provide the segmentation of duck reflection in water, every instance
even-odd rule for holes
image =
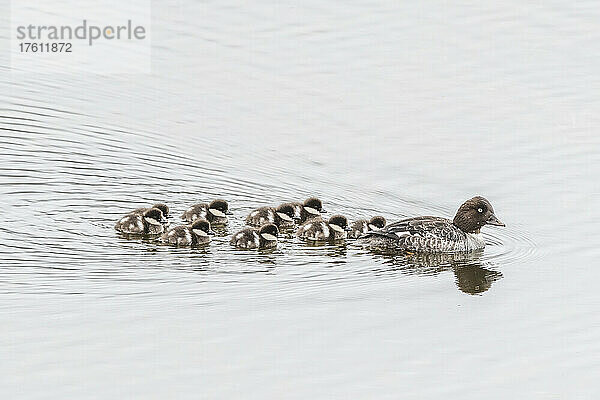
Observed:
[[[492,285],[496,281],[502,278],[503,276],[500,272],[484,268],[484,267],[476,265],[468,265],[464,266],[456,266],[452,268],[456,279],[455,281],[458,287],[462,292],[474,295],[481,294],[487,291]]]
[[[443,272],[452,271],[455,277],[455,282],[459,290],[465,293],[473,295],[480,295],[489,290],[493,283],[503,277],[501,272],[488,268],[494,264],[482,262],[481,257],[484,251],[478,251],[471,253],[464,253],[446,254],[442,253],[434,254],[399,254],[395,255],[387,254],[378,254],[378,256],[383,258],[386,266],[392,266],[392,270],[409,275],[437,275]],[[390,272],[390,268],[386,268],[385,272]]]

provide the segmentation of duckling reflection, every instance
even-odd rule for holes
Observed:
[[[347,253],[347,245],[344,241],[336,242],[320,242],[308,241],[303,243],[305,248],[310,248],[310,251],[318,251],[318,254],[326,256],[335,258],[339,258],[346,257]]]
[[[239,262],[232,264],[225,264],[214,270],[219,273],[233,275],[242,275],[265,274],[274,273],[278,267],[278,263],[283,253],[278,248],[270,248],[268,249],[258,249],[255,251],[250,252],[246,250],[235,250]],[[242,282],[244,278],[240,278],[239,282]]]
[[[216,237],[225,237],[229,235],[230,234],[229,227],[226,225],[218,225],[214,226],[211,226],[211,228],[214,233]]]
[[[454,273],[456,286],[462,292],[473,295],[480,295],[490,289],[493,283],[503,277],[502,273],[485,267],[493,264],[487,263],[484,264],[481,260],[482,251],[471,253],[466,253],[446,254],[442,253],[390,255],[391,254],[378,254],[378,256],[383,258],[386,265],[392,266],[391,271],[398,271],[403,274],[414,275],[436,275],[450,270]],[[386,272],[391,272],[388,268]]]

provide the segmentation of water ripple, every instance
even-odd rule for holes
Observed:
[[[196,147],[185,149],[153,132],[137,132],[118,127],[104,127],[97,123],[80,121],[84,115],[66,110],[15,103],[12,108],[3,109],[0,118],[2,156],[7,166],[0,175],[0,191],[16,206],[5,217],[10,225],[0,229],[3,238],[0,255],[11,257],[5,268],[21,267],[20,273],[10,273],[2,284],[2,291],[9,292],[24,290],[114,294],[109,282],[150,284],[161,283],[169,287],[187,280],[236,285],[261,282],[265,285],[256,295],[268,296],[270,291],[298,290],[297,283],[302,282],[302,291],[315,290],[323,285],[360,286],[372,279],[393,280],[416,274],[422,276],[453,272],[462,286],[487,287],[502,274],[496,271],[536,256],[536,247],[526,233],[516,228],[484,231],[489,245],[484,255],[474,260],[412,260],[400,257],[384,259],[365,252],[356,241],[341,245],[310,246],[294,238],[283,238],[277,251],[261,253],[238,251],[230,248],[226,237],[216,237],[210,247],[203,250],[175,249],[159,245],[152,241],[127,240],[116,235],[112,227],[118,217],[132,208],[159,201],[169,203],[176,223],[178,214],[190,204],[218,197],[228,198],[235,216],[224,234],[229,234],[242,227],[243,217],[256,206],[294,200],[326,192],[325,203],[330,212],[343,212],[351,219],[382,213],[391,221],[417,212],[439,214],[448,211],[439,206],[401,197],[388,191],[365,192],[363,188],[348,187],[337,177],[322,173],[323,169],[281,170],[268,165],[269,157],[259,157],[242,169],[224,169],[221,155],[204,151],[201,158],[195,156]],[[478,286],[472,282],[474,277],[462,279],[469,267],[473,270],[490,272],[480,274],[490,282]],[[129,295],[146,295],[161,288],[143,286]],[[372,198],[376,198],[386,206],[380,209]],[[466,288],[465,292],[478,293],[483,292]],[[195,274],[191,276],[176,275],[184,272]],[[211,146],[202,140],[196,144]],[[299,181],[305,190],[298,190]]]

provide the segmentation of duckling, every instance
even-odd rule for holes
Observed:
[[[294,213],[295,214],[294,208],[289,204],[284,203],[280,205],[276,208],[277,215],[279,220],[277,225],[281,229],[287,229],[295,227]]]
[[[205,219],[201,218],[196,220],[190,225],[181,225],[171,228],[164,233],[162,235],[160,239],[162,243],[178,246],[187,246],[204,245],[210,243],[210,238],[209,233],[211,232],[210,223]]]
[[[276,208],[270,207],[261,207],[251,212],[247,217],[245,221],[247,225],[259,227],[265,224],[272,223],[283,229],[286,228],[290,228],[294,226],[294,210],[292,206],[284,203]]]
[[[162,211],[157,208],[150,208],[142,214],[135,214],[131,213],[121,218],[115,225],[115,229],[120,232],[128,234],[149,234],[153,235],[163,233],[164,228],[160,221],[163,216]]]
[[[316,197],[310,197],[302,203],[297,202],[283,203],[293,207],[294,211],[294,219],[298,220],[302,223],[315,218],[326,212],[323,208],[321,200]]]
[[[340,240],[347,238],[347,231],[349,230],[347,218],[342,215],[333,215],[327,223],[321,218],[315,218],[306,222],[300,226],[296,233],[297,237],[308,240],[313,241]]]
[[[381,229],[386,225],[386,219],[382,216],[375,216],[368,220],[364,219],[360,219],[356,221],[351,225],[351,229],[348,234],[348,238],[358,238],[362,236],[369,231],[373,231]]]
[[[161,220],[166,223],[166,219],[168,216],[169,212],[169,208],[166,204],[162,203],[157,203],[148,208],[144,208],[144,207],[133,210],[130,214],[142,215],[144,212],[151,208],[156,208],[160,210],[161,210],[163,217]]]
[[[190,223],[199,218],[203,218],[209,221],[213,225],[225,225],[228,221],[227,215],[232,215],[228,208],[228,203],[224,200],[220,199],[216,199],[209,204],[203,203],[193,205],[186,210],[181,216],[181,219],[189,223]]]
[[[277,245],[277,238],[279,231],[275,224],[265,224],[260,229],[252,228],[244,228],[232,236],[230,243],[233,246],[242,249],[264,249],[275,248]]]

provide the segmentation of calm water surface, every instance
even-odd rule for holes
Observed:
[[[0,391],[5,398],[405,398],[480,398],[591,399],[600,396],[599,239],[600,7],[595,1],[450,5],[446,2],[354,2],[343,5],[315,0],[298,5],[262,1],[250,7],[233,2],[155,2],[153,7],[152,75],[25,75],[11,69],[5,57],[0,65],[0,258]],[[129,209],[164,200],[177,216],[191,203],[222,197],[228,199],[235,215],[227,230],[233,233],[251,208],[318,195],[327,209],[354,218],[382,214],[391,221],[408,216],[430,214],[451,217],[462,201],[478,193],[487,197],[507,227],[483,229],[488,245],[483,253],[460,259],[382,257],[365,252],[355,243],[311,248],[294,239],[284,239],[276,251],[261,254],[231,250],[226,236],[216,237],[207,249],[172,249],[149,241],[127,240],[114,233],[113,223]]]

